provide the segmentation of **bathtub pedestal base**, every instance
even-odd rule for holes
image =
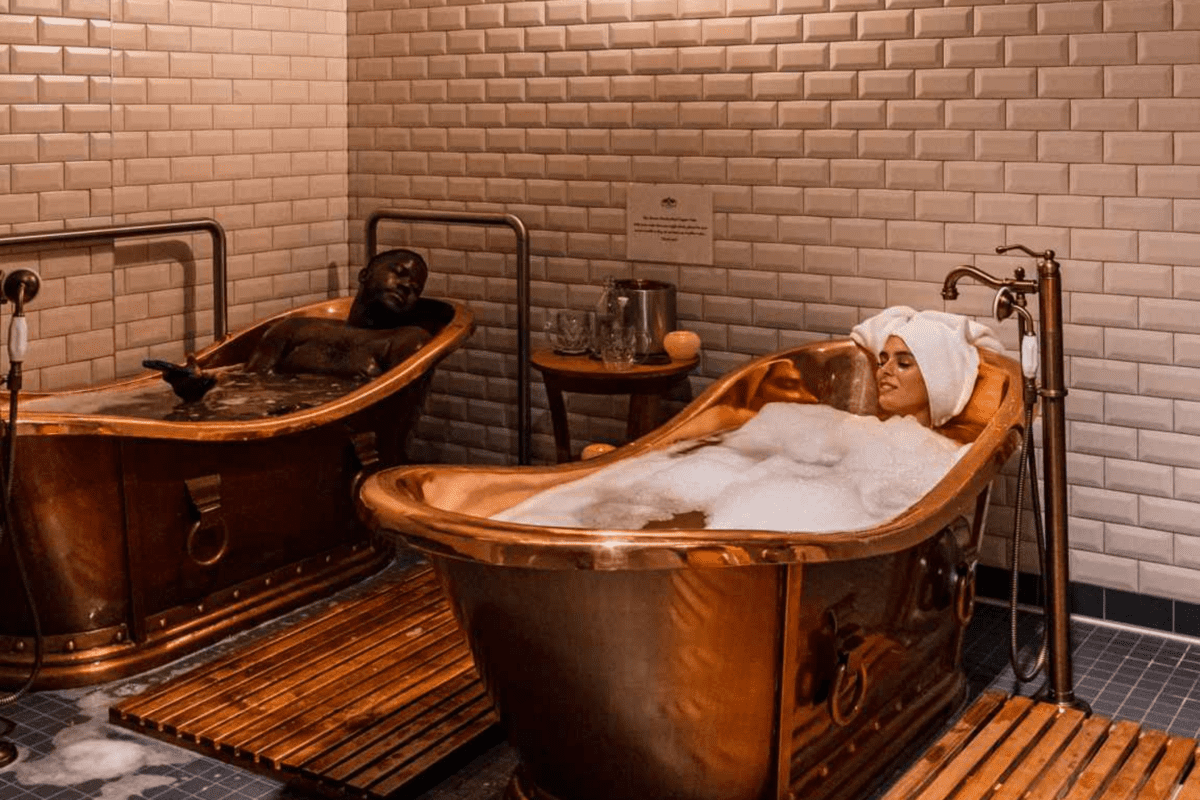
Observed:
[[[197,604],[173,608],[153,615],[144,622],[148,632],[142,641],[134,640],[126,624],[72,634],[54,634],[44,638],[44,660],[33,689],[60,689],[91,685],[127,677],[172,661],[274,617],[321,598],[376,573],[391,561],[393,548],[362,544],[342,547],[283,567],[254,579],[210,594]],[[0,636],[0,686],[18,686],[28,677],[33,661],[34,643],[31,637]]]
[[[966,700],[966,682],[963,674],[955,672],[928,689],[912,691],[911,696],[899,698],[873,717],[855,722],[849,743],[840,747],[832,757],[803,774],[795,775],[789,786],[779,787],[772,797],[784,800],[791,798],[842,799],[868,797],[929,744],[934,733],[961,710]],[[502,800],[572,800],[568,797],[556,796],[537,787],[523,766],[518,765],[506,787]]]

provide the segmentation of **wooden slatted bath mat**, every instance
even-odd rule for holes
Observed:
[[[1200,800],[1200,769],[1196,769],[1197,740],[1144,729],[1134,722],[1114,721],[1022,697],[1010,697],[994,691],[982,694],[951,729],[911,767],[884,796],[883,800],[1120,800]]]
[[[239,766],[336,795],[379,799],[417,785],[449,757],[471,752],[497,740],[495,715],[479,681],[465,639],[429,566],[419,565],[382,580],[363,595],[342,602],[267,639],[250,644],[109,709],[112,722]]]

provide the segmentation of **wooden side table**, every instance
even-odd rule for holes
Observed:
[[[531,356],[531,365],[541,372],[546,389],[555,440],[557,461],[561,463],[571,460],[570,437],[563,391],[597,394],[630,394],[626,435],[632,441],[656,427],[661,397],[684,379],[699,361],[698,357],[683,361],[672,361],[666,364],[635,364],[621,371],[606,368],[602,362],[585,355],[560,355],[548,349],[536,349]]]

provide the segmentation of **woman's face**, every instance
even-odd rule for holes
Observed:
[[[889,336],[879,356],[879,364],[876,376],[879,408],[883,416],[912,416],[928,428],[931,424],[928,394],[924,380],[917,362],[902,339],[894,335]]]

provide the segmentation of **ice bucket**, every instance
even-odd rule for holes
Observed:
[[[664,362],[670,359],[663,346],[663,337],[676,328],[676,286],[666,281],[639,279],[622,279],[615,282],[616,294],[630,298],[626,308],[625,324],[636,332],[650,335],[637,337],[635,355],[650,362]]]

